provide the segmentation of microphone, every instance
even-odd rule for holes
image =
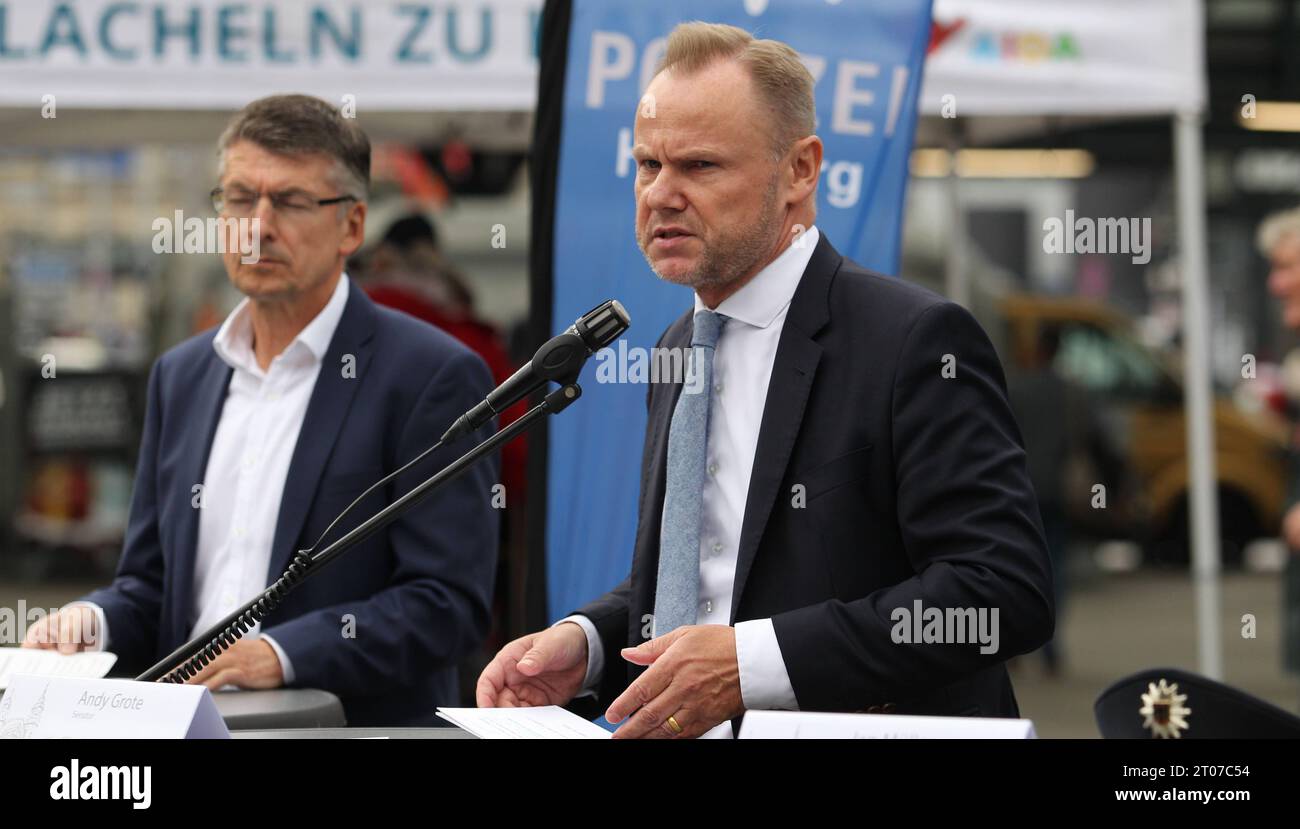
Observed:
[[[630,325],[630,318],[621,303],[611,298],[582,316],[561,334],[549,340],[539,348],[532,359],[493,391],[481,402],[457,419],[442,437],[441,442],[448,442],[477,429],[518,401],[551,381],[562,383],[574,382],[589,357],[598,350],[615,341]]]

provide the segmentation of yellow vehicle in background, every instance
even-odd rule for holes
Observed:
[[[1098,507],[1097,484],[1104,477],[1082,446],[1072,445],[1062,487],[1071,526],[1095,538],[1125,538],[1142,543],[1148,561],[1167,563],[1188,562],[1188,503],[1189,479],[1181,365],[1174,356],[1145,346],[1135,338],[1131,319],[1098,303],[1078,298],[1013,295],[1002,300],[1004,362],[1009,379],[1032,366],[1045,341],[1052,343],[1051,368],[1081,395],[1118,463],[1105,488],[1104,507]],[[1271,411],[1247,412],[1236,406],[1227,390],[1216,387],[1213,416],[1223,561],[1237,563],[1250,540],[1277,535],[1289,489],[1285,423]]]

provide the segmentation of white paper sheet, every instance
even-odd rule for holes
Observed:
[[[439,708],[437,715],[483,739],[610,739],[611,732],[558,706],[525,708]]]
[[[738,736],[742,739],[1034,739],[1035,734],[1032,722],[1026,719],[825,713],[760,710],[747,713]]]
[[[117,661],[117,655],[107,652],[83,652],[66,655],[51,650],[4,647],[0,649],[0,690],[7,688],[11,677],[20,674],[49,677],[103,678]]]

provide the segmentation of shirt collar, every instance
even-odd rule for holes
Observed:
[[[712,310],[728,317],[758,328],[768,328],[785,310],[791,301],[819,239],[819,230],[813,226],[737,291]],[[697,293],[694,308],[695,313],[708,309]]]
[[[305,349],[314,363],[323,360],[342,316],[350,290],[348,275],[343,272],[328,303],[299,333],[284,351],[284,355]],[[253,352],[249,299],[245,298],[232,311],[222,324],[213,341],[213,348],[221,359],[233,368],[262,374]]]

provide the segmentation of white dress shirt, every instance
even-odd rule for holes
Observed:
[[[204,475],[189,623],[190,637],[202,632],[266,588],[280,504],[294,449],[321,366],[344,310],[349,292],[349,279],[344,273],[326,306],[263,371],[256,361],[248,298],[243,300],[227,317],[212,342],[218,357],[233,369]],[[293,667],[280,646],[269,636],[263,636],[279,658],[286,685],[293,680]],[[96,649],[108,649],[109,636],[102,608],[95,607],[101,635]],[[259,624],[244,635],[249,639],[258,636]]]
[[[699,605],[696,624],[728,624],[731,617],[740,536],[761,423],[777,348],[790,303],[818,241],[819,233],[815,226],[714,310],[727,318],[715,350],[707,446],[707,465],[702,494]],[[746,709],[797,709],[797,702],[770,618],[736,623],[735,635],[742,699]],[[586,632],[589,658],[583,693],[593,692],[604,670],[605,654],[593,623],[584,616],[576,615],[560,620],[576,622]],[[724,722],[707,732],[704,737],[731,737],[731,722]],[[697,294],[694,311],[708,309]]]

